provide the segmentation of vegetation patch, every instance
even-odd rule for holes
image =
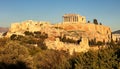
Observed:
[[[37,39],[35,37],[27,36],[22,36],[22,38],[17,38],[20,36],[16,35],[15,37],[16,38],[12,40],[11,38],[0,38],[0,69],[120,69],[120,47],[119,43],[114,43],[112,42],[108,44],[106,48],[100,48],[97,50],[89,50],[88,52],[82,53],[76,53],[76,52],[72,55],[65,51],[50,50],[48,49],[45,50],[41,48],[40,49],[41,43],[40,46],[35,47],[34,44],[32,44],[25,42],[25,41],[33,39]],[[101,42],[98,42],[99,45],[101,45]],[[42,40],[41,38],[40,42]],[[38,42],[39,44],[39,41]]]

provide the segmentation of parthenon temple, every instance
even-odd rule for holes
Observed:
[[[63,22],[66,23],[86,23],[86,18],[83,16],[78,15],[80,14],[65,14],[63,17]]]

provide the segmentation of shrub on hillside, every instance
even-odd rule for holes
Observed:
[[[10,37],[11,40],[19,40],[20,41],[25,39],[24,36],[20,35],[12,34]]]
[[[100,46],[104,44],[102,41],[99,41],[95,44],[99,46]]]
[[[30,36],[30,35],[33,36],[35,35],[31,32],[27,31],[25,31],[24,33],[27,37],[27,35]]]
[[[70,60],[70,65],[72,66],[71,69],[80,69],[78,68],[85,69],[119,69],[120,66],[118,61],[115,59],[118,59],[116,55],[115,56],[115,52],[114,49],[110,48],[105,48],[107,49],[100,49],[97,51],[89,51],[85,53],[81,53],[77,55],[73,55],[73,56]]]
[[[76,41],[72,39],[66,38],[66,36],[63,36],[63,38],[61,37],[59,37],[60,41],[67,43],[72,43],[77,44],[77,41]]]
[[[10,40],[8,38],[0,38],[0,47],[2,47]]]
[[[40,35],[42,33],[39,31],[35,31],[34,34],[35,34],[38,35],[36,34]]]
[[[12,34],[10,37],[11,40],[16,40],[17,38],[16,39],[17,35],[16,34]]]
[[[89,44],[90,46],[95,45],[96,45],[96,39],[91,39],[93,40],[89,40]]]
[[[42,51],[43,50],[38,47],[36,47],[32,45],[25,45],[28,49],[29,52],[31,56],[33,56]]]
[[[47,50],[47,47],[45,43],[43,42],[41,42],[37,44],[39,48],[40,47],[42,50]]]
[[[51,50],[47,50],[39,53],[35,56],[34,55],[34,60],[36,67],[36,69],[69,69],[70,66],[68,61],[69,57],[70,56],[65,56],[68,55],[64,53],[66,52],[60,51]]]
[[[27,48],[21,45],[17,42],[13,41],[10,41],[6,43],[4,47],[2,47],[2,50],[0,52],[0,62],[6,64],[8,64],[8,68],[10,64],[12,64],[16,66],[17,63],[18,65],[18,62],[22,62],[25,63],[26,66],[30,68],[34,68],[32,67],[33,65],[32,57],[30,56]],[[2,63],[0,66],[3,66]]]
[[[4,32],[2,35],[2,36],[6,36],[8,32]]]
[[[38,38],[44,39],[48,38],[48,35],[47,34],[37,34],[33,37]]]
[[[70,60],[69,60],[71,67],[70,69],[80,69],[78,68],[83,69],[92,69],[94,67],[96,69],[97,67],[97,53],[92,51],[88,51],[90,52],[82,53],[74,54]]]
[[[119,69],[120,67],[120,46],[116,44],[111,42],[108,46],[102,49],[102,48],[97,49],[99,50],[91,50],[87,52],[76,53],[76,51],[73,55],[69,55],[68,52],[62,51],[51,50],[45,49],[47,50],[41,50],[43,49],[39,47],[35,47],[34,44],[29,44],[25,41],[31,40],[32,38],[32,40],[37,39],[31,36],[26,36],[19,40],[11,40],[7,38],[1,38],[0,41],[0,69],[5,69],[9,68],[16,69],[35,69],[80,69],[78,68],[83,69]],[[42,40],[40,37],[39,40],[35,41],[38,43],[42,42],[43,44],[37,45],[43,47],[44,45],[43,38]],[[101,45],[101,42],[100,42],[97,44]]]

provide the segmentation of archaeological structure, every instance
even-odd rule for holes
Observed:
[[[6,36],[6,37],[10,37],[12,34],[23,35],[24,37],[24,32],[27,31],[33,32],[36,31],[44,32],[44,33],[48,34],[48,38],[45,41],[45,42],[48,47],[48,48],[52,49],[63,50],[69,50],[71,55],[74,51],[79,52],[84,51],[88,51],[89,47],[89,45],[88,41],[95,40],[97,43],[98,41],[105,42],[110,42],[111,38],[111,31],[110,27],[98,24],[97,25],[93,23],[88,23],[87,24],[86,19],[85,17],[78,14],[65,14],[63,17],[63,22],[54,24],[52,24],[49,22],[41,22],[29,20],[21,22],[22,23],[17,22],[19,23],[12,23]],[[75,44],[74,43],[72,44],[62,42],[61,40],[65,38],[68,39],[70,39],[76,41],[78,41],[80,38],[81,40],[79,43]]]
[[[65,14],[63,17],[63,19],[64,23],[68,23],[66,22],[71,23],[69,22],[76,23],[86,23],[86,18],[83,16],[78,15],[80,14]]]

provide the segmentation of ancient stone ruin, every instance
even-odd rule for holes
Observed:
[[[50,22],[40,22],[29,20],[19,23],[15,23],[11,24],[11,26],[6,36],[6,37],[10,37],[12,34],[23,35],[24,37],[24,32],[27,31],[33,32],[36,31],[44,32],[44,33],[48,34],[48,38],[45,41],[45,42],[49,49],[64,50],[69,50],[69,51],[71,55],[74,51],[77,52],[84,52],[88,50],[89,48],[89,46],[88,41],[93,40],[104,42],[110,42],[111,38],[111,32],[110,27],[102,25],[97,25],[93,23],[86,23],[86,18],[83,16],[81,16],[77,14],[65,14],[63,17],[63,22],[62,22],[58,24],[50,24]],[[59,37],[63,38],[65,36],[66,39],[72,40],[76,42],[77,40],[81,38],[81,40],[79,44],[71,43],[66,43],[61,41]]]
[[[83,16],[78,15],[80,14],[65,14],[63,17],[63,22],[66,23],[72,23],[70,22],[75,23],[86,23],[86,18]]]

